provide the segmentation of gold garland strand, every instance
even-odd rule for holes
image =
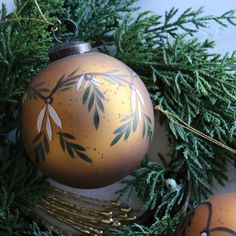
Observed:
[[[42,199],[37,202],[37,208],[40,209],[53,217],[59,221],[84,234],[91,235],[103,235],[107,231],[113,227],[117,227],[121,226],[123,222],[128,222],[136,220],[137,218],[135,215],[131,214],[133,210],[129,207],[124,205],[120,202],[103,200],[92,198],[74,194],[60,189],[52,186],[50,186],[48,194],[46,198]],[[34,214],[40,221],[40,214],[35,211]],[[42,224],[47,225],[51,224],[44,220]],[[52,229],[58,230],[58,227],[54,225]]]
[[[50,25],[55,25],[47,19],[43,13],[37,1],[38,0],[33,0],[40,14],[44,20],[46,22]]]
[[[54,23],[48,20],[43,13],[37,1],[38,0],[33,0],[39,12],[43,19],[43,20],[35,18],[28,18],[22,17],[15,19],[8,19],[1,21],[0,20],[0,24],[11,22],[24,21],[34,21],[47,24],[50,25],[54,26],[56,27],[52,27],[52,31],[56,31],[57,29],[57,28]],[[59,23],[60,25],[60,21],[58,21]]]
[[[183,121],[175,115],[169,112],[164,110],[159,106],[159,105],[155,107],[155,109],[161,112],[165,115],[166,115],[169,120],[174,123],[190,131],[207,140],[225,149],[234,154],[236,154],[236,149],[234,149],[228,146],[213,138],[198,130],[192,127],[185,122]],[[171,117],[173,117],[177,120],[175,120]]]

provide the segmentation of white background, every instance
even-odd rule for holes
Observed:
[[[137,5],[141,7],[140,11],[141,10],[149,10],[153,12],[158,14],[163,15],[165,11],[173,7],[178,8],[182,12],[190,7],[194,9],[204,6],[205,10],[205,14],[210,15],[220,15],[229,10],[234,9],[236,10],[236,0],[217,0],[213,1],[199,0],[191,0],[187,1],[183,0],[165,0],[160,1],[154,0],[140,0]],[[235,41],[236,35],[236,27],[223,28],[223,27],[213,23],[211,23],[209,29],[204,29],[200,31],[197,35],[201,40],[208,38],[216,41],[216,46],[215,51],[223,54],[227,52],[231,52],[236,49],[236,45]],[[153,144],[150,149],[150,152],[153,157],[155,157],[158,151],[165,153],[168,148],[166,144],[166,132],[164,127],[159,127],[157,123],[156,128],[156,134],[153,141]],[[103,188],[95,190],[78,190],[73,189],[73,191],[87,195],[99,197],[109,199],[114,197],[114,190],[120,186],[117,184],[113,184],[113,185]],[[218,186],[218,190],[214,190],[214,193],[220,193],[225,192],[236,191],[236,173],[232,168],[229,172],[230,181],[228,182],[226,187],[222,187]],[[11,11],[14,7],[13,0],[0,0],[0,3],[5,2],[9,11]],[[139,203],[136,201],[137,205]]]

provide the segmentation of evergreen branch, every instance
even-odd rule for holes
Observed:
[[[177,30],[180,29],[189,34],[192,35],[197,32],[200,28],[205,28],[207,27],[209,22],[214,21],[224,27],[228,27],[228,24],[236,26],[236,21],[234,21],[236,18],[236,12],[235,10],[231,10],[225,13],[220,16],[204,16],[202,15],[204,11],[203,7],[198,8],[200,9],[194,10],[191,8],[186,9],[176,20],[171,22],[172,19],[175,18],[178,13],[178,9],[174,8],[173,8],[165,13],[164,21],[163,25],[156,27],[153,28],[150,32],[154,31],[158,34],[169,34],[173,36],[177,36]],[[193,26],[193,28],[190,27]]]
[[[125,235],[130,236],[148,236],[152,235],[161,236],[168,236],[173,235],[177,226],[179,222],[179,216],[173,216],[167,215],[162,218],[156,218],[153,224],[149,227],[142,225],[138,224],[134,224],[130,226],[126,225],[119,227],[121,228],[111,230],[111,235],[114,236],[121,236]]]

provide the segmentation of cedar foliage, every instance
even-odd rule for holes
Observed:
[[[215,185],[214,178],[222,185],[227,181],[226,173],[228,163],[236,167],[235,157],[227,151],[178,126],[174,121],[178,117],[193,127],[230,146],[235,146],[236,126],[236,98],[235,94],[236,58],[235,53],[223,55],[211,52],[214,47],[214,42],[207,40],[201,42],[193,35],[201,28],[206,28],[211,20],[225,27],[236,24],[236,15],[234,11],[227,12],[220,16],[204,16],[202,7],[198,10],[188,9],[182,13],[174,8],[165,12],[164,16],[156,15],[149,12],[143,12],[132,18],[132,13],[138,9],[135,5],[136,0],[108,0],[104,1],[94,0],[90,1],[74,0],[46,0],[39,3],[45,15],[52,21],[58,18],[68,17],[76,21],[80,30],[79,39],[91,41],[103,51],[123,61],[138,73],[148,88],[154,105],[159,105],[173,115],[168,118],[162,117],[163,122],[169,129],[169,139],[172,149],[169,154],[170,162],[165,161],[165,156],[154,162],[146,159],[141,164],[132,174],[134,178],[128,182],[125,188],[119,192],[120,196],[125,192],[135,193],[144,200],[144,206],[154,214],[153,224],[148,226],[141,225],[125,226],[112,232],[115,235],[172,235],[183,211],[195,206],[211,192],[211,188]],[[8,15],[3,4],[1,10],[1,21],[9,20],[9,22],[0,24],[0,138],[0,235],[34,235],[39,236],[52,235],[52,231],[42,229],[29,218],[30,209],[35,200],[43,196],[47,187],[44,179],[36,176],[35,168],[26,156],[23,149],[19,133],[19,102],[27,84],[47,62],[47,48],[52,45],[52,38],[47,24],[30,19],[41,19],[38,11],[32,0],[16,0],[16,10]],[[166,178],[176,179],[178,188],[166,188]],[[8,140],[8,133],[15,128],[17,129],[16,141]],[[189,189],[190,200],[186,201]]]

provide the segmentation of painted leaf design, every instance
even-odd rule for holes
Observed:
[[[49,117],[47,115],[46,125],[46,129],[48,137],[51,142],[52,139],[52,131]]]
[[[65,77],[65,75],[62,75],[57,82],[58,85],[61,84],[61,83]]]
[[[74,157],[73,148],[72,150],[71,143],[66,142],[66,147],[69,154],[72,158]]]
[[[89,81],[86,81],[84,88],[86,89],[88,87],[89,83]]]
[[[42,144],[41,143],[34,149],[36,161],[39,162],[41,160],[45,160],[45,152],[44,152]]]
[[[93,78],[92,81],[92,83],[96,86],[100,87],[101,86],[101,82],[95,78]]]
[[[47,92],[51,91],[47,88],[40,88],[36,91],[40,92],[44,92],[42,93]]]
[[[126,129],[129,124],[130,123],[126,123],[124,124],[115,130],[114,133],[115,134],[119,133]]]
[[[135,113],[136,107],[136,99],[135,92],[132,88],[131,93],[131,109],[133,113]]]
[[[146,117],[149,123],[151,124],[152,122],[150,117],[146,115]]]
[[[145,104],[141,94],[137,88],[136,90],[137,94],[139,99],[144,106]]]
[[[86,149],[78,144],[72,143],[71,142],[71,146],[74,147],[72,148],[80,151],[85,151]]]
[[[90,97],[88,107],[89,112],[91,110],[94,103],[94,95],[93,93]]]
[[[153,133],[152,128],[152,122],[150,117],[146,115],[145,114],[143,121],[142,136],[143,138],[147,138],[150,144],[152,137]]]
[[[130,123],[125,133],[124,140],[127,140],[129,136],[131,131],[131,128]]]
[[[102,99],[106,99],[105,98],[104,94],[98,89],[96,88],[94,89],[96,94]]]
[[[137,130],[138,124],[138,120],[136,114],[133,121],[132,131],[135,132]]]
[[[40,133],[44,117],[46,108],[46,104],[40,111],[38,116],[37,123],[37,129],[38,133]]]
[[[57,113],[53,107],[49,104],[48,105],[49,113],[51,117],[55,123],[58,127],[62,128],[61,120],[60,119]]]
[[[49,153],[49,144],[47,139],[46,136],[41,133],[40,133],[36,135],[33,140],[33,144],[35,145],[34,150],[35,161],[36,160],[38,163],[41,160],[45,160],[46,154]]]
[[[60,144],[63,150],[64,152],[65,150],[65,143],[62,135],[60,135]]]
[[[75,138],[74,136],[68,133],[63,133],[59,132],[60,140],[60,144],[64,152],[67,151],[71,158],[75,158],[75,154],[76,154],[83,160],[89,163],[92,163],[92,159],[87,156],[87,155],[83,152],[87,150],[86,149],[80,145],[76,143],[69,142],[67,139],[74,140]]]
[[[76,138],[72,135],[68,133],[64,133],[60,132],[62,133],[58,133],[65,137],[70,139],[74,139]]]
[[[118,72],[120,70],[114,69],[110,70],[109,70],[105,72],[106,74]]]
[[[130,136],[131,132],[136,132],[138,128],[138,116],[136,112],[133,116],[133,114],[126,115],[123,119],[122,117],[121,122],[126,122],[119,127],[113,132],[116,136],[115,137],[111,143],[110,145],[112,146],[116,144],[121,138],[124,134],[124,140],[127,140]],[[146,123],[144,122],[143,122],[144,124]]]
[[[32,142],[34,143],[32,144],[37,144],[42,136],[42,133],[41,132],[37,134],[34,138]]]
[[[70,73],[68,77],[70,77],[76,74],[76,72],[79,72],[77,71],[81,69],[79,68],[76,69]]]
[[[103,113],[105,112],[103,104],[100,98],[98,96],[96,100],[99,108]]]
[[[122,137],[123,133],[119,133],[113,140],[110,145],[111,146],[115,145],[120,139]]]
[[[94,119],[94,124],[96,129],[98,129],[99,124],[100,120],[99,115],[97,109],[95,109],[94,116],[93,121]]]
[[[83,160],[87,162],[92,163],[92,159],[90,158],[85,154],[76,150],[77,155]]]
[[[146,124],[145,120],[143,124],[142,136],[144,139],[146,132]]]
[[[134,116],[131,114],[127,115],[121,120],[121,122],[126,121],[132,118]]]
[[[138,102],[138,115],[140,123],[142,119],[142,111],[141,106],[139,100]]]
[[[76,90],[78,91],[80,88],[84,80],[84,75],[82,75],[79,79],[77,83]]]
[[[44,148],[47,154],[48,152],[49,154],[49,144],[46,137],[44,135],[43,142]]]
[[[90,87],[91,86],[87,87],[84,93],[83,98],[83,103],[84,105],[87,100],[90,92]],[[87,80],[87,82],[88,82],[88,81]]]

